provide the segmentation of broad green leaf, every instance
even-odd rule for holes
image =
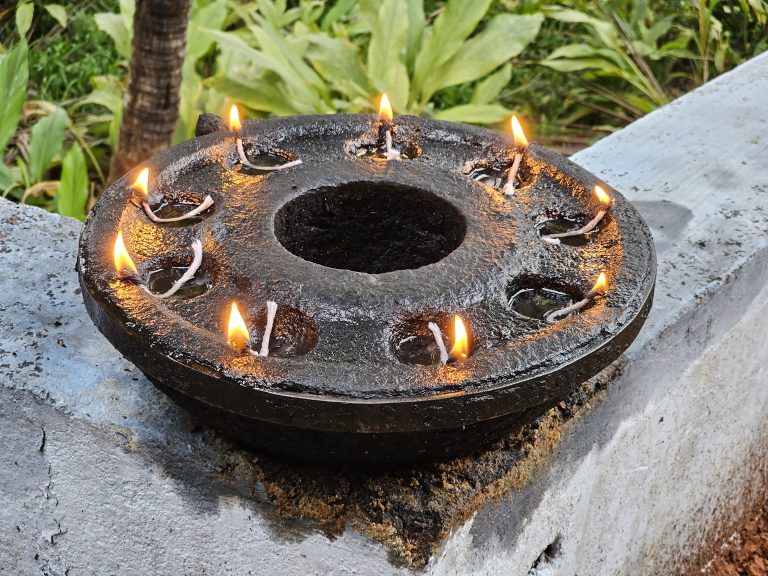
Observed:
[[[509,83],[511,79],[511,65],[505,65],[492,75],[490,75],[480,82],[475,89],[470,103],[475,105],[488,104],[497,97],[501,92]]]
[[[600,40],[604,45],[614,47],[619,44],[617,33],[611,23],[591,16],[583,12],[578,11],[557,6],[547,6],[544,11],[545,15],[549,18],[559,21],[569,23],[578,23],[585,24],[592,27]]]
[[[129,30],[126,26],[124,18],[120,14],[106,13],[99,13],[94,15],[97,26],[111,37],[115,45],[115,48],[120,56],[126,59],[130,59],[132,50],[131,41],[131,34]]]
[[[435,75],[439,73],[439,69],[457,53],[466,39],[475,29],[490,5],[491,0],[448,0],[442,12],[436,19],[415,61],[413,79],[414,89],[420,98],[422,104],[426,104],[436,89]]]
[[[570,58],[568,59],[548,59],[540,62],[541,64],[550,68],[563,72],[569,72],[593,69],[604,70],[608,68],[609,64],[607,61],[601,58]],[[616,72],[621,72],[617,68]]]
[[[67,28],[67,15],[65,7],[59,4],[48,4],[43,7],[63,28]]]
[[[0,156],[1,158],[8,143],[15,133],[21,113],[26,94],[28,81],[28,50],[26,42],[22,40],[9,52],[0,59]]]
[[[290,115],[299,114],[303,112],[291,106],[291,102],[287,101],[277,88],[269,82],[259,82],[228,78],[223,76],[217,76],[206,80],[206,86],[222,93],[232,100],[238,102],[251,109],[275,115]]]
[[[536,37],[543,21],[543,16],[539,14],[529,15],[517,15],[505,14],[497,16],[491,20],[483,31],[466,42],[463,47],[446,66],[444,74],[438,80],[437,89],[472,81],[483,77],[513,57],[519,55]]]
[[[13,184],[13,179],[11,171],[9,167],[4,164],[5,163],[0,162],[0,194],[5,195],[5,191],[9,189]]]
[[[330,29],[333,24],[349,12],[356,4],[358,0],[338,0],[333,6],[323,17],[321,23],[321,28],[326,31]]]
[[[56,155],[61,153],[66,126],[67,116],[63,109],[57,108],[54,113],[39,120],[33,127],[31,131],[29,147],[29,176],[31,185],[41,181],[44,175]]]
[[[30,28],[32,23],[34,12],[34,4],[30,3],[23,3],[18,5],[15,15],[16,25],[17,31],[20,37],[24,39]]]
[[[289,80],[299,93],[305,93],[313,98],[318,98],[310,86],[314,87],[325,99],[331,96],[326,84],[303,59],[303,50],[298,50],[285,39],[284,35],[268,27],[250,26],[251,30],[264,53],[271,57],[278,67],[272,70],[285,78],[288,83]]]
[[[494,124],[503,121],[511,115],[511,112],[499,104],[488,104],[482,105],[469,104],[465,105],[461,105],[442,110],[435,114],[435,118],[442,120],[475,124]]]
[[[546,60],[552,60],[562,58],[587,58],[596,56],[598,51],[595,47],[589,45],[584,43],[576,43],[562,46],[554,50],[547,56]]]
[[[307,57],[323,79],[341,92],[350,100],[358,96],[367,97],[371,92],[366,74],[360,62],[356,46],[348,41],[337,38],[332,38],[324,34],[313,34],[308,36],[310,44],[306,52]]]
[[[185,57],[196,61],[208,52],[211,47],[213,40],[198,32],[202,28],[220,30],[223,25],[227,15],[227,6],[225,0],[217,0],[206,6],[198,8],[198,3],[195,2],[188,27],[188,38]]]
[[[409,69],[412,69],[421,43],[424,32],[425,16],[424,11],[423,0],[406,0],[408,5],[407,19],[408,21],[408,33],[406,47],[406,56],[405,61]]]
[[[287,64],[287,58],[281,53],[279,48],[267,40],[271,54],[251,47],[239,36],[233,33],[202,29],[200,30],[217,40],[219,48],[231,50],[242,58],[249,60],[258,67],[272,71],[283,80],[285,85],[284,90],[287,94],[277,90],[280,100],[290,100],[296,113],[310,114],[319,112],[321,107],[318,95],[304,80],[300,74],[291,66]],[[253,26],[261,34],[262,29]]]
[[[89,180],[86,162],[82,151],[77,144],[73,144],[63,158],[59,189],[55,193],[56,210],[60,215],[76,218],[81,221],[85,219],[85,210],[89,192]]]
[[[408,77],[402,59],[404,55],[408,33],[408,22],[404,15],[407,8],[405,0],[384,0],[379,10],[377,22],[370,39],[367,56],[367,65],[368,77],[372,84],[380,91],[388,94],[395,109],[403,110],[407,106],[408,96]]]

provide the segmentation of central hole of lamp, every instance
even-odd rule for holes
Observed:
[[[413,269],[437,262],[455,250],[462,242],[466,233],[466,220],[453,205],[430,192],[400,184],[367,182],[351,182],[339,186],[318,188],[300,196],[284,205],[275,215],[274,228],[276,237],[287,250],[306,260],[329,267],[374,274],[406,269]]]

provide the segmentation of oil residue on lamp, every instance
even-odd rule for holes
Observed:
[[[596,185],[594,191],[601,205],[600,209],[594,218],[584,226],[576,230],[555,234],[545,235],[540,238],[545,242],[555,245],[561,244],[560,238],[584,235],[591,232],[603,218],[611,207],[613,202],[609,195],[603,190],[601,186]]]
[[[129,279],[135,281],[140,281],[137,269],[126,248],[121,231],[118,231],[113,250],[115,268],[120,278],[125,279]]]
[[[250,340],[250,336],[244,320],[239,310],[236,302],[232,302],[231,307],[228,324],[227,335],[228,343],[234,348],[240,351],[244,351],[249,348]]]
[[[229,130],[235,133],[235,143],[239,161],[244,167],[259,171],[273,171],[282,170],[302,164],[302,160],[298,159],[277,165],[255,165],[249,161],[245,153],[241,136],[241,125],[238,107],[233,104],[230,109],[229,120]]]
[[[385,157],[387,161],[392,160],[401,160],[401,153],[393,147],[393,141],[391,129],[394,115],[390,102],[386,94],[382,94],[379,109],[378,117],[382,125],[385,129],[385,144],[386,146]]]
[[[601,272],[592,288],[586,295],[584,299],[569,306],[552,312],[546,316],[546,320],[551,323],[555,322],[561,318],[565,317],[571,313],[579,310],[586,306],[593,298],[599,295],[603,295],[606,291],[607,287],[607,282],[605,273]]]
[[[519,170],[523,156],[529,143],[527,138],[517,117],[513,115],[511,121],[511,125],[516,151],[514,157],[513,163],[508,172],[507,180],[503,188],[503,194],[510,195],[514,194],[517,174]]]
[[[149,195],[149,169],[144,167],[140,172],[132,188],[137,192],[139,196],[138,200],[149,218],[156,223],[166,223],[177,222],[196,217],[212,206],[215,203],[210,195],[206,195],[202,203],[190,211],[178,217],[166,218],[158,217],[153,211],[148,203]]]
[[[440,352],[440,363],[445,364],[452,360],[455,361],[463,361],[468,357],[469,351],[469,336],[465,325],[462,319],[458,315],[454,315],[454,332],[453,345],[450,352],[446,348],[443,335],[438,325],[434,322],[429,322],[428,327],[434,336],[435,342]]]

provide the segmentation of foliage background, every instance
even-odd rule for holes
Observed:
[[[266,0],[195,0],[190,23],[176,141],[191,138],[198,113],[205,111],[222,113],[231,102],[238,102],[246,116],[372,111],[378,94],[387,90],[397,111],[497,127],[514,112],[526,118],[533,138],[569,154],[768,48],[768,6],[764,0],[561,0]],[[35,204],[80,219],[107,183],[105,176],[119,128],[131,49],[133,0],[90,0],[58,4],[37,0],[0,5],[0,194],[13,200]]]

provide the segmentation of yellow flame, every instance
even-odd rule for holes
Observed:
[[[511,124],[515,145],[517,147],[523,148],[528,146],[528,140],[526,137],[522,127],[517,117],[513,115],[511,119]]]
[[[393,111],[389,100],[386,94],[382,94],[379,107],[379,118],[389,121],[392,121],[393,117]]]
[[[241,124],[239,116],[239,112],[237,106],[233,104],[230,110],[229,121],[229,127],[231,131],[238,132],[241,130]]]
[[[133,185],[133,189],[141,192],[144,197],[148,197],[148,191],[149,169],[147,168],[142,169]]]
[[[605,292],[607,288],[607,282],[606,277],[604,272],[601,272],[598,277],[591,291],[593,293],[599,293],[601,294]]]
[[[138,275],[137,269],[126,249],[121,230],[117,235],[114,247],[114,260],[116,271],[119,273],[130,273],[134,275]]]
[[[597,185],[595,187],[595,193],[598,198],[600,202],[608,206],[611,206],[612,201],[609,195],[605,192],[601,186]]]
[[[239,350],[243,350],[248,346],[250,338],[249,333],[243,318],[239,311],[236,302],[232,302],[227,333],[229,344]]]
[[[469,350],[469,340],[467,330],[463,321],[458,315],[454,315],[454,332],[453,345],[449,355],[455,359],[463,360],[467,358]]]

